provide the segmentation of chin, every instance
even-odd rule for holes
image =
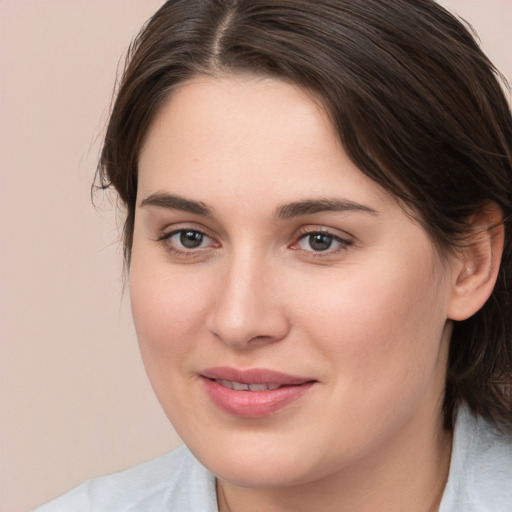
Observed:
[[[289,434],[287,442],[279,435],[269,435],[269,432],[258,434],[253,432],[246,435],[231,435],[215,437],[208,442],[208,446],[198,443],[187,443],[190,449],[203,465],[220,480],[236,486],[250,488],[267,488],[286,487],[304,483],[316,479],[314,462],[307,454],[310,450],[306,449],[304,443],[291,439]]]
[[[303,484],[309,481],[316,479],[306,468],[282,460],[278,462],[274,460],[263,462],[250,463],[246,461],[240,461],[239,456],[229,460],[223,461],[216,460],[208,469],[220,480],[239,487],[250,488],[280,488]]]

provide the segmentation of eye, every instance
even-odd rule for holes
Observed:
[[[203,243],[208,237],[202,233],[198,231],[190,230],[181,230],[170,237],[170,240],[177,244],[179,244],[183,247],[187,249],[195,249],[201,247]]]
[[[179,253],[193,252],[195,250],[207,248],[213,246],[215,242],[207,235],[199,230],[183,228],[183,229],[175,230],[162,236],[159,240],[169,250]]]
[[[311,232],[311,231],[301,235],[296,243],[296,248],[305,251],[317,253],[333,253],[341,251],[352,245],[352,241],[340,237],[328,232],[320,231]]]

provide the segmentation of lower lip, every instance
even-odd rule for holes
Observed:
[[[222,410],[234,416],[253,419],[262,418],[276,413],[305,395],[313,386],[314,382],[307,382],[303,384],[297,385],[284,386],[274,390],[256,391],[238,391],[225,387],[213,380],[202,378],[204,384],[207,392],[212,401]]]

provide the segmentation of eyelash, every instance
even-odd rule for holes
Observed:
[[[296,241],[289,247],[295,250],[299,250],[310,254],[314,257],[324,257],[343,252],[353,245],[353,241],[347,238],[343,238],[334,234],[326,229],[306,229],[299,233]],[[309,250],[299,247],[300,242],[314,236],[325,236],[329,238],[331,244],[335,242],[339,244],[338,248],[332,250],[330,246],[324,250]]]
[[[315,257],[324,257],[343,252],[353,245],[352,240],[335,235],[327,229],[305,229],[297,235],[296,240],[288,247],[293,250],[297,250]],[[206,238],[215,243],[214,246],[220,246],[208,235],[199,229],[183,227],[164,234],[157,239],[157,242],[163,246],[167,250],[177,255],[186,257],[196,255],[210,247],[184,248],[179,248],[175,244],[171,244],[171,239],[177,235],[181,236],[186,233],[190,233],[196,236],[202,237],[201,242],[202,244]],[[334,250],[330,246],[323,250],[310,250],[301,248],[300,243],[309,237],[320,236],[329,237],[329,244],[336,243],[340,245]]]
[[[186,233],[192,233],[197,236],[198,235],[202,237],[201,244],[205,238],[213,241],[213,239],[201,230],[193,228],[188,228],[184,228],[176,229],[170,232],[164,234],[157,239],[157,242],[163,246],[166,250],[179,256],[190,256],[197,255],[201,251],[207,249],[207,247],[187,248],[180,248],[170,242],[172,238],[177,235],[182,235]]]

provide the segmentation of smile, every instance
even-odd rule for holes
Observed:
[[[299,377],[264,369],[241,370],[228,367],[217,367],[206,370],[200,374],[201,380],[208,396],[215,406],[225,413],[241,418],[254,419],[263,418],[277,413],[305,395],[313,388],[317,381],[307,378]]]
[[[236,391],[251,391],[255,392],[260,391],[274,390],[279,388],[282,386],[279,384],[272,383],[250,384],[219,379],[215,379],[215,382],[227,388],[232,389]]]

